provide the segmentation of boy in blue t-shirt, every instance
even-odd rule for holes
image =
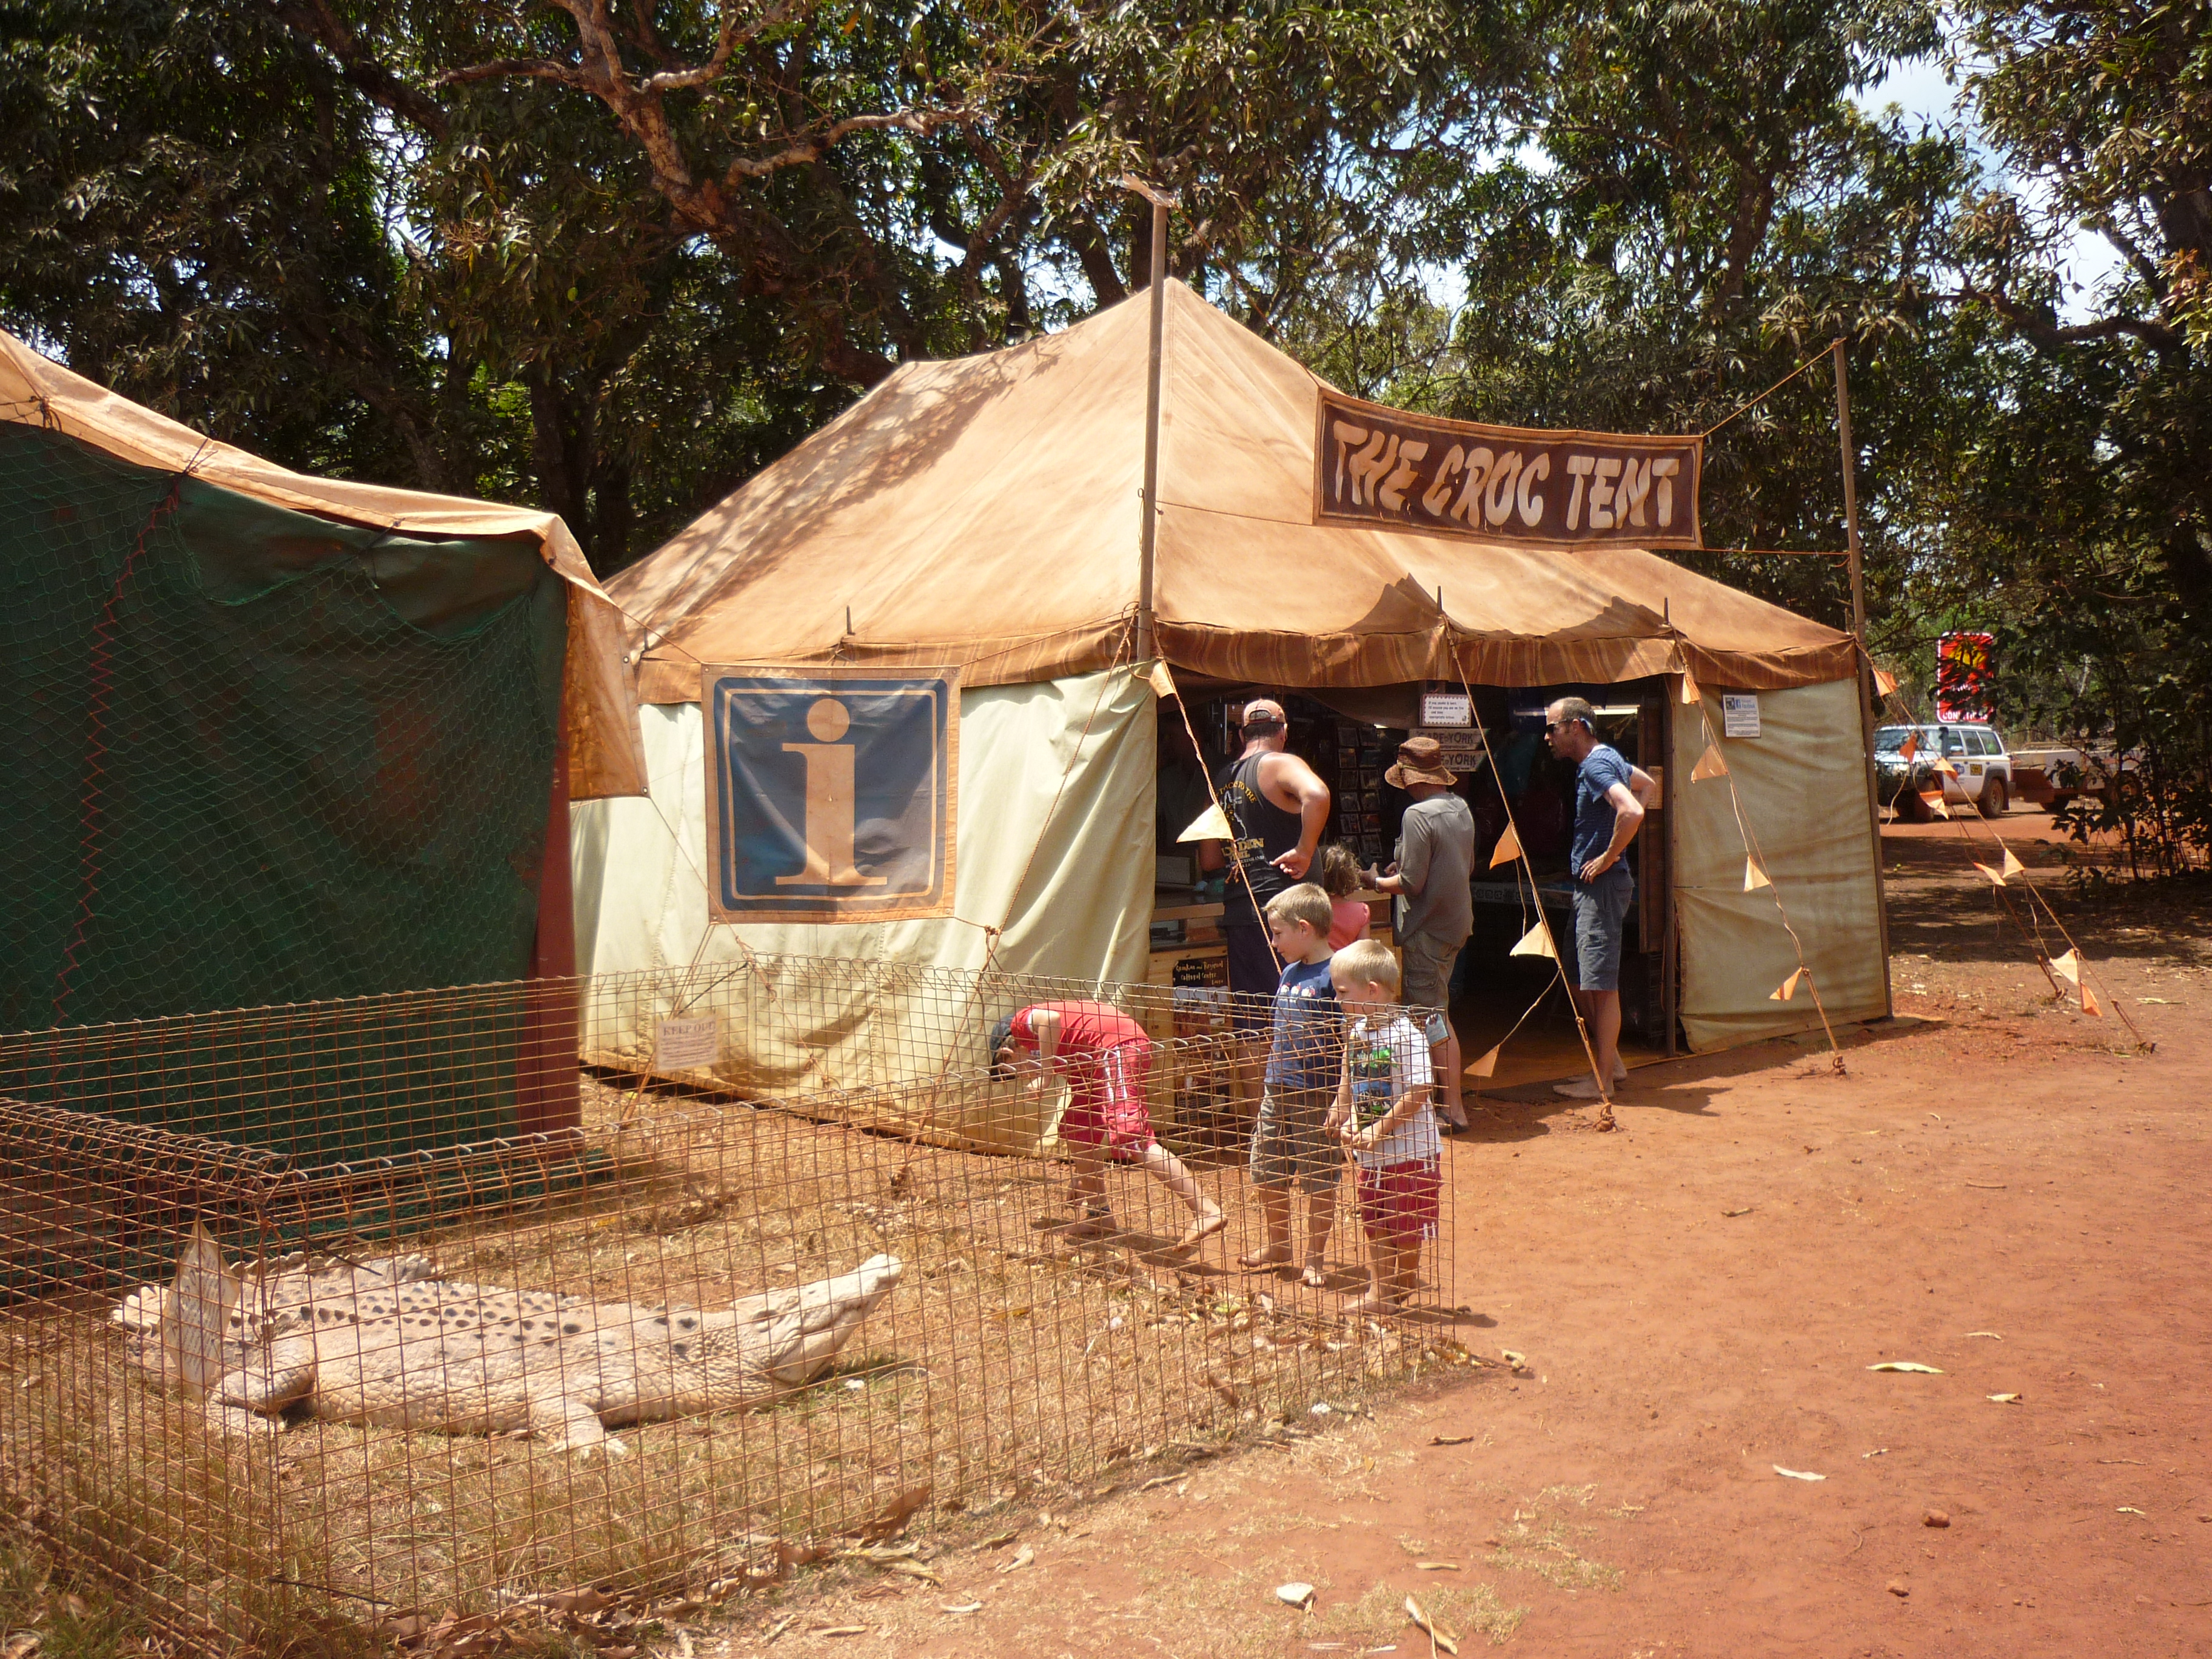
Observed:
[[[1341,1160],[1326,1137],[1323,1127],[1335,1088],[1341,1041],[1340,1012],[1329,969],[1333,905],[1319,885],[1302,882],[1273,896],[1264,908],[1269,938],[1284,964],[1273,1004],[1273,1025],[1262,1096],[1251,1145],[1249,1170],[1261,1201],[1267,1236],[1262,1248],[1240,1256],[1238,1264],[1248,1270],[1287,1266],[1294,1261],[1291,1213],[1293,1188],[1307,1196],[1306,1245],[1301,1273],[1302,1282],[1317,1288],[1324,1285],[1323,1255],[1333,1221]]]

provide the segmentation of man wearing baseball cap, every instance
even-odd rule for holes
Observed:
[[[1454,1126],[1464,1127],[1460,1047],[1448,1015],[1451,969],[1473,927],[1471,879],[1476,835],[1470,808],[1453,790],[1457,776],[1443,764],[1441,745],[1432,737],[1415,736],[1399,745],[1397,762],[1384,773],[1387,783],[1408,793],[1413,801],[1404,815],[1396,857],[1388,873],[1370,872],[1376,889],[1401,896],[1398,940],[1403,955],[1401,995],[1407,1006],[1437,1009],[1429,1030],[1433,1073],[1439,1080],[1437,1108]]]

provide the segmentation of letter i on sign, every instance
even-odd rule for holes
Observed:
[[[850,716],[842,702],[827,696],[817,700],[806,712],[806,726],[816,743],[781,744],[784,752],[800,755],[805,768],[805,866],[798,874],[775,877],[776,885],[879,886],[887,884],[888,878],[863,876],[854,866],[855,805],[854,745],[840,741],[849,729]]]

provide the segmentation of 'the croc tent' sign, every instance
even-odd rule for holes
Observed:
[[[702,705],[705,722],[709,905],[713,920],[860,922],[949,915],[953,905],[959,691],[957,671],[710,666],[702,672]]]
[[[1382,407],[1323,390],[1318,398],[1315,521],[1423,531],[1491,540],[1564,545],[1617,544],[1644,547],[1688,547],[1700,545],[1698,504],[1702,445],[1701,438],[1521,429],[1446,420]]]

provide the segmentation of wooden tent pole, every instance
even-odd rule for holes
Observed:
[[[1867,799],[1875,872],[1886,1016],[1894,1015],[1877,777],[1873,740],[1871,659],[1867,651],[1862,544],[1857,520],[1855,454],[1850,421],[1844,337],[1837,337],[1832,344],[1840,446],[1853,634],[1858,645],[1856,680],[1865,766]]]
[[[1158,507],[1158,481],[1163,372],[1167,240],[1170,210],[1176,198],[1126,175],[1122,184],[1151,204],[1149,343],[1147,373],[1147,394],[1135,660],[1146,662],[1155,655],[1154,596]]]

